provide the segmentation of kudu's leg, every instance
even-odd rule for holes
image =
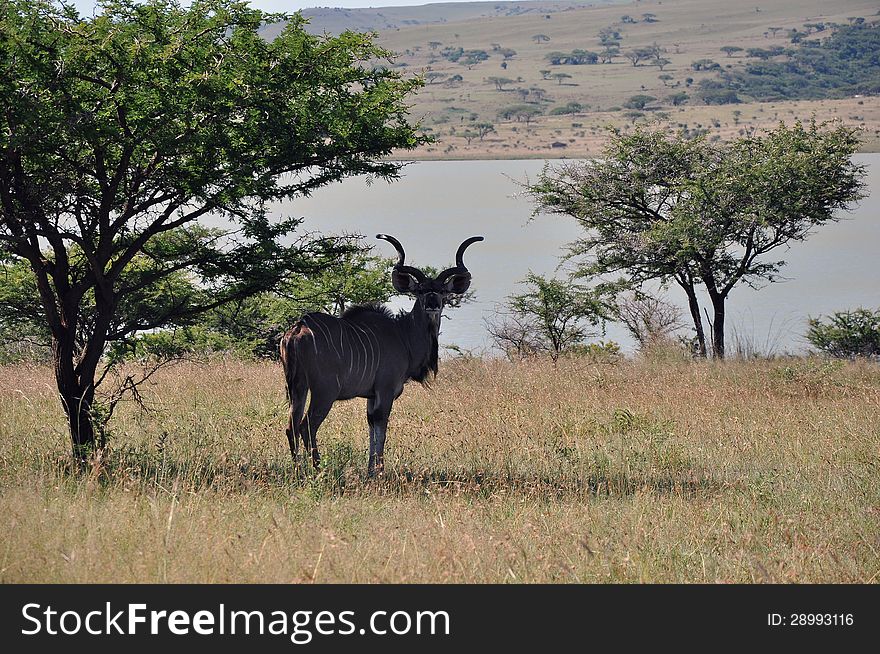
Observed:
[[[299,440],[302,434],[303,427],[302,424],[307,395],[307,388],[301,389],[293,389],[291,392],[291,397],[289,413],[289,422],[286,431],[292,457],[295,463],[297,457]]]
[[[320,467],[320,457],[317,444],[316,435],[320,426],[329,413],[334,401],[317,401],[313,392],[311,403],[300,428],[301,433],[304,443],[312,458],[312,463],[316,469]]]
[[[368,399],[367,416],[370,429],[370,450],[367,475],[371,477],[384,472],[384,446],[388,421],[393,401],[384,400],[379,396]]]

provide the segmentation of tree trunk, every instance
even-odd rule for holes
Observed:
[[[706,340],[701,317],[699,304],[695,289],[693,284],[688,284],[678,280],[679,285],[684,289],[687,295],[690,313],[693,320],[698,342],[698,355],[702,358],[707,358],[707,353]]]
[[[67,419],[71,439],[72,453],[75,460],[82,461],[89,457],[96,449],[103,446],[102,437],[103,425],[97,423],[94,411],[97,360],[96,355],[90,355],[90,351],[103,352],[104,340],[103,334],[93,333],[85,350],[79,352],[74,344],[75,339],[71,330],[65,328],[53,337],[53,355],[57,387]]]
[[[84,393],[78,388],[62,388],[59,383],[59,390],[64,408],[66,412],[71,439],[73,458],[80,461],[84,460],[99,447],[92,409],[94,398],[94,392],[90,390]]]
[[[713,356],[717,359],[724,359],[725,355],[725,337],[724,333],[725,321],[725,296],[718,294],[710,294],[713,305],[713,321],[712,325],[713,335]]]
[[[94,398],[94,379],[84,380],[75,372],[72,349],[56,343],[53,354],[54,358],[56,383],[68,423],[74,460],[84,460],[98,446],[92,410]]]

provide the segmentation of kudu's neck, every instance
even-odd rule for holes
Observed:
[[[417,298],[412,309],[404,318],[406,329],[405,329],[409,352],[411,357],[410,368],[411,378],[424,383],[428,377],[429,372],[436,374],[438,367],[438,344],[439,322],[435,325],[426,312],[421,302]]]

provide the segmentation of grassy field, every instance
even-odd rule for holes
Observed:
[[[147,394],[148,413],[126,404],[114,420],[110,450],[84,474],[69,471],[67,442],[49,368],[17,365],[0,368],[0,582],[876,582],[880,577],[880,366],[804,359],[716,364],[666,360],[626,361],[612,366],[580,360],[517,363],[480,359],[444,361],[433,389],[409,386],[391,416],[385,478],[366,480],[366,431],[363,400],[337,404],[319,435],[325,466],[320,474],[292,466],[282,431],[285,409],[279,364],[225,361],[167,369]]]
[[[636,123],[725,139],[777,125],[780,120],[835,119],[864,129],[863,151],[880,150],[880,104],[868,98],[760,103],[746,100],[741,104],[708,106],[695,99],[698,84],[717,73],[692,70],[692,62],[709,58],[724,67],[739,67],[748,59],[741,52],[729,57],[719,50],[723,46],[754,47],[791,46],[785,31],[814,21],[846,24],[851,16],[874,20],[877,10],[876,0],[840,0],[823,4],[770,0],[747,4],[718,0],[647,0],[636,2],[565,7],[565,3],[550,3],[544,12],[529,4],[517,15],[507,15],[507,5],[431,5],[427,7],[380,10],[316,10],[315,28],[337,31],[346,25],[364,30],[378,14],[392,23],[379,23],[379,42],[398,54],[395,64],[414,74],[438,75],[415,97],[411,113],[438,141],[404,156],[419,159],[515,158],[592,156],[600,153],[610,127],[631,130]],[[621,52],[657,44],[670,63],[662,71],[644,61],[635,66],[621,56],[609,64],[552,66],[545,57],[551,52],[579,49],[601,52],[599,30],[610,26],[622,32]],[[527,102],[547,113],[572,101],[589,107],[581,113],[559,116],[542,115],[529,124],[498,118],[499,109]],[[447,47],[487,51],[489,59],[469,67],[440,56]],[[639,116],[628,115],[623,103],[638,93],[658,98]],[[481,139],[463,136],[476,121],[494,123],[496,130]],[[671,106],[668,97],[683,90],[692,96],[684,106]],[[513,81],[498,90],[490,77],[505,77]],[[514,49],[517,54],[504,63],[502,50]],[[567,73],[572,77],[555,81],[553,73]],[[621,23],[623,15],[632,16],[636,23]],[[645,22],[643,14],[655,14],[655,22]],[[828,31],[808,37],[813,39],[828,35]],[[517,89],[531,92],[523,99]],[[550,40],[534,39],[540,34]]]

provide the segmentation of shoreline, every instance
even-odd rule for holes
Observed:
[[[511,153],[506,155],[497,154],[488,151],[479,153],[451,155],[427,153],[402,153],[380,158],[384,161],[438,162],[443,161],[453,162],[458,161],[502,161],[555,159],[559,160],[570,159],[591,159],[599,157],[601,153],[591,151],[562,153],[554,150],[547,150],[542,152]],[[867,147],[859,149],[856,154],[880,154],[880,143],[872,143]]]

